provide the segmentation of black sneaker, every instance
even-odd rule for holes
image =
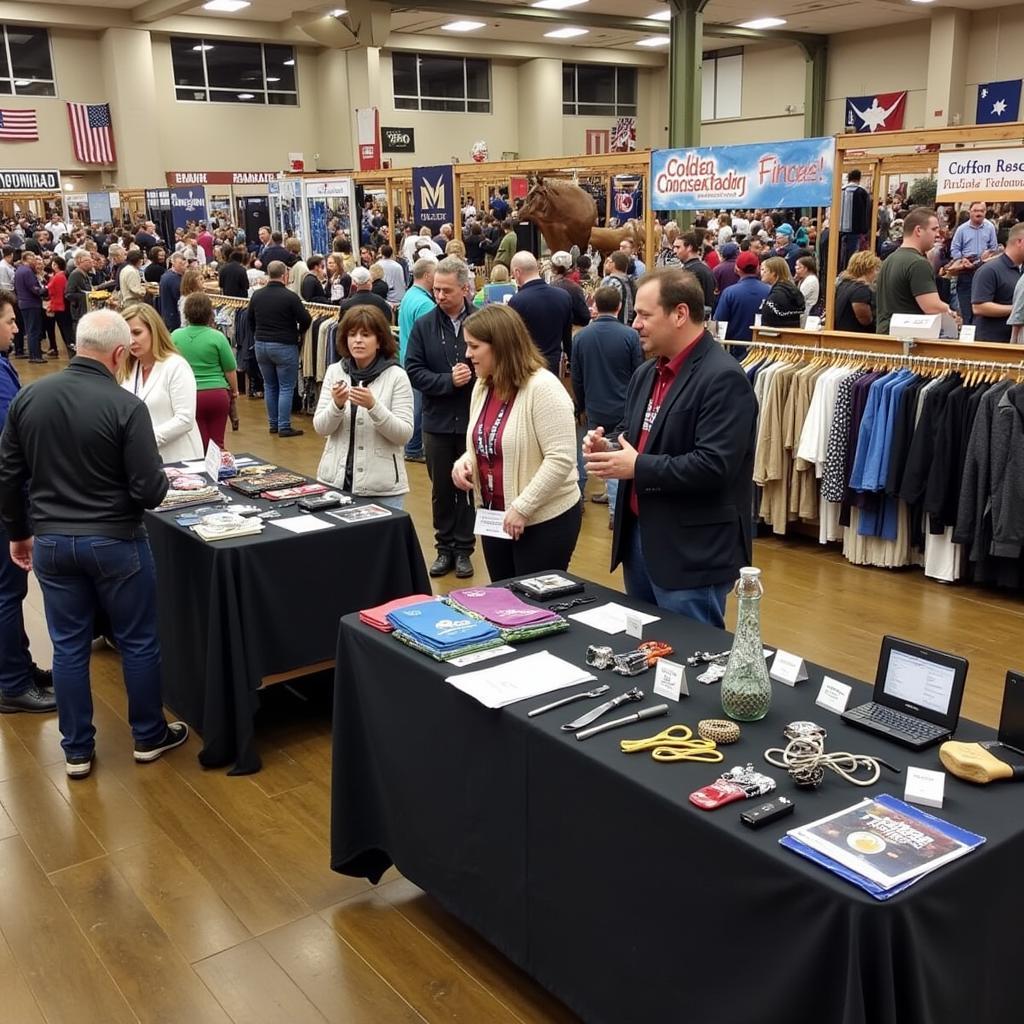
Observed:
[[[167,752],[185,743],[189,733],[188,726],[183,722],[174,722],[167,725],[165,736],[160,740],[154,743],[141,745],[136,743],[134,751],[134,757],[137,762],[144,763],[154,761]]]
[[[468,578],[474,576],[474,570],[469,555],[460,553],[455,556],[455,574],[457,578]]]
[[[278,437],[283,438],[301,436],[305,433],[302,429],[289,428],[279,428],[278,433]]]
[[[93,754],[86,755],[74,755],[65,757],[65,764],[67,776],[74,779],[79,779],[87,777],[91,771],[93,759]]]
[[[270,426],[269,429],[269,433],[272,434],[277,434],[278,432],[278,427],[276,426]]]
[[[23,693],[16,696],[6,696],[0,695],[0,713],[6,714],[22,712],[35,713],[48,713],[56,710],[56,701],[53,691],[40,689],[33,685]]]

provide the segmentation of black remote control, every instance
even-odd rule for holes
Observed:
[[[749,810],[745,810],[740,813],[740,820],[749,827],[754,829],[762,827],[783,817],[793,812],[796,805],[787,797],[782,796],[767,802],[757,805]]]

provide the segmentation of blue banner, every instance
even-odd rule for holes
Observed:
[[[178,188],[170,190],[173,224],[175,228],[186,228],[189,221],[196,223],[207,220],[207,214],[205,189],[199,186],[187,188]]]
[[[108,192],[89,192],[87,196],[90,220],[94,222],[105,223],[111,221],[112,215],[110,196]]]
[[[629,176],[617,176],[612,179],[612,193],[611,214],[620,226],[632,219],[638,219],[643,217],[643,201],[642,178]]]
[[[979,85],[976,112],[976,124],[1009,123],[1017,121],[1019,112],[1022,88],[1022,79],[983,83]]]
[[[453,168],[451,164],[417,168],[412,169],[413,219],[416,227],[428,226],[439,227],[445,223],[458,224],[455,214],[456,210]]]
[[[830,137],[761,144],[653,151],[651,158],[651,210],[739,209],[829,206],[831,202],[834,162],[835,140]]]

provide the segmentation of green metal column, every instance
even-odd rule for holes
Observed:
[[[802,43],[805,54],[805,93],[804,136],[807,138],[824,137],[827,66],[827,42],[823,41]]]
[[[670,26],[671,40],[669,63],[670,106],[669,115],[669,148],[699,147],[701,135],[701,109],[703,12],[708,0],[670,0],[672,15]]]

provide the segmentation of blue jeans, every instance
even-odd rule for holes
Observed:
[[[26,307],[22,311],[25,327],[29,358],[35,360],[42,360],[42,349],[41,342],[44,332],[43,312],[41,308]]]
[[[91,755],[94,749],[93,709],[89,671],[94,614],[101,608],[109,619],[113,636],[121,653],[128,700],[128,717],[136,743],[156,743],[165,735],[166,723],[161,705],[160,650],[157,632],[156,579],[152,555],[147,539],[123,540],[99,536],[39,535],[34,540],[33,566],[43,593],[47,623],[54,650],[53,676],[63,748],[67,756]]]
[[[974,272],[966,274],[962,273],[955,278],[955,289],[961,318],[964,325],[970,325],[974,323],[974,317],[971,299]]]
[[[642,549],[640,525],[634,522],[631,526],[623,523],[623,529],[631,529],[623,562],[625,586],[627,595],[656,605],[661,608],[719,628],[724,628],[726,600],[733,584],[711,585],[697,588],[673,590],[663,588],[654,583],[649,574]]]
[[[390,496],[377,496],[370,499],[373,503],[403,512],[404,508],[405,494]]]
[[[410,456],[419,456],[423,454],[422,428],[422,394],[418,389],[414,389],[414,428],[413,433],[405,448],[405,455]]]
[[[9,536],[0,524],[0,694],[6,697],[20,696],[32,686],[32,661],[29,651],[29,642],[24,630],[23,602],[27,594],[27,574],[12,561],[9,555]]]
[[[264,381],[264,395],[270,427],[284,430],[290,428],[293,397],[299,370],[299,351],[297,345],[277,342],[255,341],[256,356]]]
[[[590,428],[578,424],[577,429],[577,463],[580,492],[584,495],[588,476],[582,451],[582,445],[583,439]],[[619,484],[619,479],[607,479],[605,483],[608,500],[609,515],[614,515]]]

